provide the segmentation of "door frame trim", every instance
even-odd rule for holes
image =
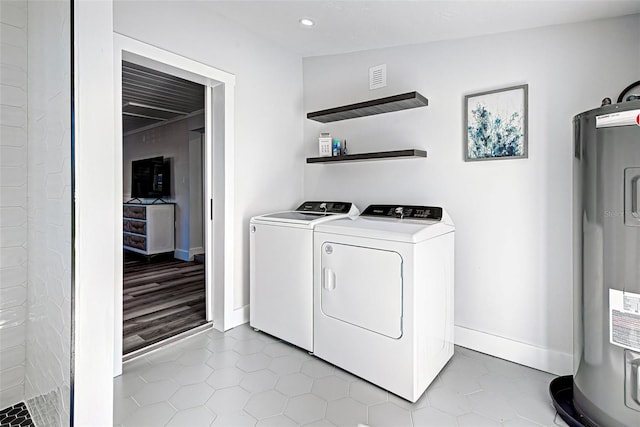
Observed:
[[[122,59],[132,60],[143,65],[148,64],[156,69],[203,84],[205,88],[205,155],[206,163],[204,184],[206,197],[203,201],[205,208],[205,249],[205,272],[207,280],[206,312],[208,321],[213,320],[215,329],[223,331],[236,325],[233,302],[235,245],[233,240],[234,220],[234,175],[235,105],[235,75],[120,34],[114,33],[114,52],[115,166],[113,180],[115,186],[114,215],[115,254],[114,313],[114,377],[122,373],[123,290],[122,209],[123,196],[122,183]],[[218,197],[213,199],[214,189]]]

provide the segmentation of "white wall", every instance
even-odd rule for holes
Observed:
[[[189,134],[189,207],[189,248],[190,258],[194,255],[204,253],[204,225],[203,221],[204,209],[203,200],[204,196],[203,153],[204,138],[202,132],[191,131]]]
[[[27,286],[27,85],[28,55],[27,42],[27,2],[0,1],[1,38],[0,51],[0,192],[0,410],[24,400],[26,312]]]
[[[73,419],[76,426],[113,426],[113,403],[114,303],[115,264],[120,261],[115,258],[117,236],[113,232],[116,228],[114,217],[123,209],[117,204],[114,172],[116,168],[114,140],[115,109],[113,89],[113,34],[112,3],[108,0],[74,0],[74,74],[75,134],[74,155],[75,159],[74,226],[75,233],[74,258],[74,382]]]
[[[252,215],[293,207],[302,200],[303,188],[302,182],[304,158],[302,139],[303,110],[302,101],[302,65],[299,58],[275,47],[215,14],[201,2],[183,2],[115,1],[114,6],[114,31],[236,75],[235,147],[234,184],[236,224],[234,232],[236,253],[234,258],[235,278],[234,306],[238,308],[248,305],[248,255],[248,221]]]
[[[334,137],[347,139],[350,153],[409,148],[427,149],[428,159],[419,159],[305,166],[305,198],[352,200],[362,208],[372,203],[403,203],[445,206],[456,224],[455,318],[457,343],[555,373],[571,373],[572,331],[571,201],[572,197],[572,117],[579,112],[599,106],[605,95],[614,98],[629,83],[636,80],[640,70],[640,57],[637,46],[640,39],[640,15],[616,19],[559,26],[473,38],[304,59],[303,64],[304,86],[304,108],[306,112],[417,90],[429,99],[429,107],[323,125],[306,119],[304,129],[305,155],[317,157],[317,137],[320,131],[330,131]],[[463,159],[463,95],[523,83],[529,84],[529,159],[464,163]],[[387,63],[388,87],[372,91],[368,90],[368,67]]]

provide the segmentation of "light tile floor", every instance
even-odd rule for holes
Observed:
[[[414,405],[299,349],[244,325],[223,333],[211,330],[170,345],[124,364],[124,374],[114,380],[114,423],[120,426],[226,426],[356,426],[362,424],[374,427],[433,426],[486,427],[567,426],[556,414],[549,397],[548,388],[552,375],[456,346],[454,356],[421,398]]]

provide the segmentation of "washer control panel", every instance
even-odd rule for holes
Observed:
[[[295,210],[301,212],[328,213],[347,214],[351,211],[352,203],[348,202],[333,202],[311,201],[306,201]]]
[[[403,219],[434,220],[440,221],[442,218],[442,208],[440,207],[405,205],[369,205],[360,216],[381,217]]]

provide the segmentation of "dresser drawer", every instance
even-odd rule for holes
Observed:
[[[123,219],[123,231],[133,233],[145,235],[147,234],[146,229],[147,223],[143,221],[140,221],[128,219]]]
[[[127,250],[149,256],[157,254],[172,252],[175,250],[175,205],[172,203],[159,203],[155,204],[123,204],[123,220],[122,224],[123,232],[123,245]]]
[[[126,218],[131,218],[145,220],[146,218],[146,207],[144,206],[124,206],[123,209],[123,216]]]
[[[147,245],[146,244],[146,237],[128,234],[123,234],[123,242],[124,246],[128,246],[134,248],[142,250],[146,250]]]

